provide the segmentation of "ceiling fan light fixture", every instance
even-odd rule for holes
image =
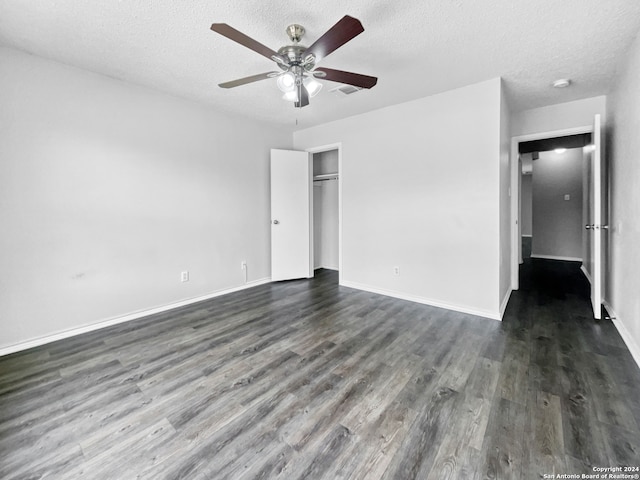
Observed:
[[[288,71],[278,76],[277,81],[277,86],[281,91],[286,93],[295,90],[295,76],[292,72]]]
[[[307,90],[310,97],[313,97],[318,94],[320,90],[321,90],[323,85],[312,77],[310,76],[305,78],[303,82],[305,87]]]
[[[298,101],[298,97],[297,90],[295,89],[290,90],[292,91],[285,92],[282,98],[285,100],[293,102],[297,102]]]

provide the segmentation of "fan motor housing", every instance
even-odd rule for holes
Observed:
[[[296,44],[294,45],[287,45],[282,47],[278,50],[278,54],[286,58],[289,65],[304,65],[305,70],[310,71],[315,65],[315,59],[311,58],[304,58],[304,54],[307,49],[307,46]],[[289,68],[285,65],[279,64],[280,68],[284,70]]]

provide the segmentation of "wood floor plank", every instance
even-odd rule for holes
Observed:
[[[472,478],[475,474],[477,458],[479,457],[483,442],[492,404],[490,400],[472,395],[459,395],[456,399],[455,411],[456,415],[451,418],[449,428],[440,444],[427,478],[429,480],[437,480],[445,478],[455,479],[460,478]]]
[[[283,399],[268,415],[269,422],[257,422],[247,428],[235,437],[233,443],[228,443],[216,452],[216,464],[209,464],[206,468],[207,475],[211,478],[239,478],[244,470],[253,467],[262,455],[272,455],[280,450],[281,446],[277,436],[277,428],[273,425],[280,423],[282,417],[286,417],[298,400],[294,395],[286,394]]]
[[[408,362],[405,365],[387,368],[385,374],[381,374],[376,385],[372,390],[370,394],[365,396],[358,404],[356,408],[344,415],[340,422],[340,424],[348,428],[351,432],[358,433],[368,428],[397,396],[399,391],[408,383],[415,371],[414,366]]]
[[[350,450],[349,446],[354,444],[357,440],[355,433],[338,423],[327,435],[322,443],[312,456],[312,460],[306,468],[299,473],[294,473],[290,478],[299,480],[303,480],[311,478],[325,479],[336,478],[331,470],[339,461],[341,457],[346,456],[346,452]]]
[[[563,387],[563,395],[561,396],[563,420],[563,435],[566,454],[581,460],[586,465],[590,467],[606,464],[606,446],[603,440],[599,421],[598,421],[590,385],[584,373],[567,367],[562,367],[559,373]]]
[[[501,372],[498,387],[500,397],[523,405],[527,405],[527,398],[529,378],[530,362],[530,350],[527,343],[517,338],[513,338],[508,341],[505,347],[505,352],[501,364]]]
[[[529,475],[528,469],[523,469],[526,460],[525,433],[527,419],[525,406],[503,398],[496,398],[488,421],[485,440],[483,445],[482,460],[476,472],[476,478],[491,479],[510,479],[523,478]]]
[[[403,441],[415,419],[417,412],[398,402],[393,402],[380,414],[378,418],[369,425],[367,430],[361,430],[362,445],[358,445],[352,451],[357,467],[353,469],[336,472],[343,477],[356,480],[376,480],[382,478],[390,463],[400,448]]]
[[[64,475],[63,471],[72,466],[81,464],[84,461],[81,449],[77,444],[67,443],[65,448],[55,452],[44,455],[33,456],[25,455],[24,457],[28,459],[28,463],[23,461],[17,464],[5,463],[3,460],[0,464],[0,477],[7,480],[39,479],[44,478],[69,478]]]
[[[468,393],[487,400],[493,401],[500,376],[500,371],[502,367],[501,363],[487,358],[483,356],[479,356],[476,360],[474,367],[467,382],[466,390]]]
[[[422,406],[396,454],[383,475],[382,479],[394,479],[401,478],[409,480],[426,478],[433,467],[438,448],[446,435],[448,423],[452,414],[458,393],[448,388],[437,388],[426,403]]]
[[[109,448],[105,448],[90,457],[85,455],[86,459],[82,464],[70,469],[65,469],[63,473],[69,478],[79,478],[90,476],[96,471],[100,471],[100,478],[106,480],[118,480],[122,478],[120,464],[128,464],[133,471],[142,471],[141,465],[153,458],[159,445],[169,442],[176,436],[176,432],[167,420],[163,419],[143,429],[131,431],[125,436],[121,436],[115,441],[112,437]],[[112,462],[114,458],[118,458],[118,462]]]
[[[527,428],[527,438],[530,439],[527,450],[529,454],[527,469],[533,475],[543,476],[547,474],[555,475],[568,472],[564,453],[565,449],[564,445],[561,402],[559,397],[550,393],[542,391],[537,391],[532,396],[528,409],[532,411]]]
[[[620,395],[620,390],[608,365],[607,357],[596,354],[588,355],[583,368],[588,372],[589,377],[594,380],[591,386],[597,418],[600,422],[615,426],[619,426],[631,431],[636,431],[640,437],[640,431],[632,412],[625,401]]]
[[[329,398],[320,405],[315,405],[308,410],[308,414],[303,417],[295,430],[290,430],[284,439],[297,450],[303,449],[306,445],[324,437],[332,427],[339,423],[344,416],[357,406],[361,398],[371,391],[371,386],[384,370],[386,365],[379,363],[368,365],[358,377],[343,385]]]
[[[616,465],[633,466],[640,466],[638,463],[640,460],[640,436],[634,431],[622,427],[605,424],[601,426],[607,446],[607,452],[608,456]]]
[[[449,360],[442,369],[442,374],[439,381],[441,386],[447,387],[459,392],[462,391],[468,380],[469,376],[474,368],[479,355],[485,344],[485,339],[473,334],[464,334],[457,339],[455,346],[451,348],[451,354],[448,356]]]

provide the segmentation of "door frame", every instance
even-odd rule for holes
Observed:
[[[342,228],[343,222],[342,199],[342,142],[329,144],[304,149],[311,155],[319,153],[336,150],[338,151],[338,266],[339,284],[342,284],[343,272],[343,255],[342,244],[343,232]],[[313,195],[312,195],[310,208],[311,228],[311,238],[310,261],[313,269],[314,261],[314,240]],[[311,177],[311,189],[313,189],[313,171]]]
[[[520,177],[518,144],[522,142],[587,133],[593,133],[593,125],[587,125],[578,127],[516,136],[511,137],[510,163],[511,167],[511,185],[510,189],[511,203],[511,286],[512,290],[519,290],[519,263],[521,252],[520,197]]]

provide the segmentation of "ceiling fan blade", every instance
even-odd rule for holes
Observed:
[[[246,35],[230,26],[223,23],[215,23],[211,25],[211,30],[224,36],[274,61],[275,59],[271,57],[282,58],[278,53]]]
[[[224,88],[232,88],[254,82],[277,76],[280,73],[276,72],[267,72],[250,76],[219,84],[219,87]]]
[[[309,105],[309,96],[308,91],[302,82],[299,84],[298,91],[298,95],[299,101],[295,101],[295,106],[296,108],[300,108]]]
[[[305,51],[305,55],[314,54],[316,65],[325,57],[364,31],[364,29],[360,21],[350,16],[346,15],[317,40]]]
[[[377,84],[377,77],[370,76],[349,72],[326,68],[316,68],[313,72],[321,72],[325,75],[318,75],[318,78],[356,86],[369,89]]]

